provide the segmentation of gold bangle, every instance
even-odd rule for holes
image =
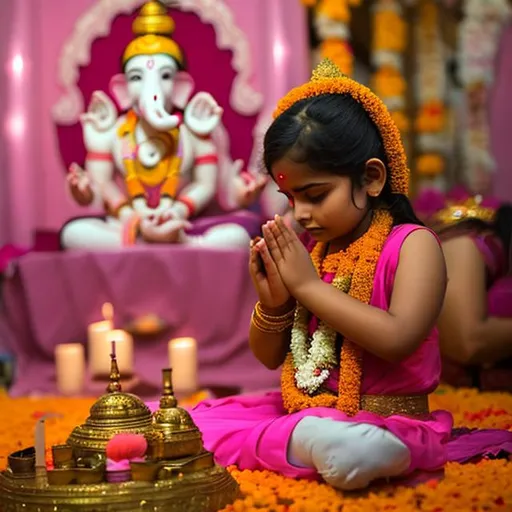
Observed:
[[[271,315],[264,312],[259,301],[253,311],[251,322],[259,331],[266,333],[279,333],[284,331],[293,325],[295,310],[295,308],[282,315]]]
[[[280,322],[288,320],[294,317],[295,311],[295,307],[291,309],[284,314],[280,315],[276,315],[265,312],[260,302],[258,301],[255,306],[255,311],[258,316],[270,322]]]

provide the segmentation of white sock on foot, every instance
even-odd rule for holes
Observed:
[[[327,483],[337,488],[345,490],[361,489],[368,486],[370,482],[378,478],[397,476],[406,471],[410,464],[410,453],[407,447],[395,436],[388,431],[370,424],[335,421],[329,418],[306,417],[299,422],[292,433],[288,449],[288,459],[291,464],[304,467],[314,467]]]

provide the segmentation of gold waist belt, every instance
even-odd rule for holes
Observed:
[[[428,395],[361,395],[361,410],[377,414],[385,417],[393,415],[416,416],[429,415],[429,410]]]

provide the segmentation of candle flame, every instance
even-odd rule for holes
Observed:
[[[105,321],[112,321],[114,316],[114,312],[113,305],[108,302],[103,304],[102,309],[102,315]]]
[[[197,343],[195,339],[190,337],[185,337],[183,338],[178,338],[172,339],[170,343],[174,346],[187,347],[192,347],[196,346]]]

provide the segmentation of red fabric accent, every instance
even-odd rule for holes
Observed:
[[[196,207],[194,203],[190,198],[186,197],[179,197],[179,201],[184,204],[187,208],[189,212],[189,217],[191,217],[195,214]]]
[[[195,158],[195,162],[194,160],[195,165],[208,164],[214,164],[218,163],[218,156],[215,154],[206,154],[208,155],[203,155]]]
[[[90,152],[88,152],[86,156],[86,160],[110,161],[114,161],[111,153]]]

